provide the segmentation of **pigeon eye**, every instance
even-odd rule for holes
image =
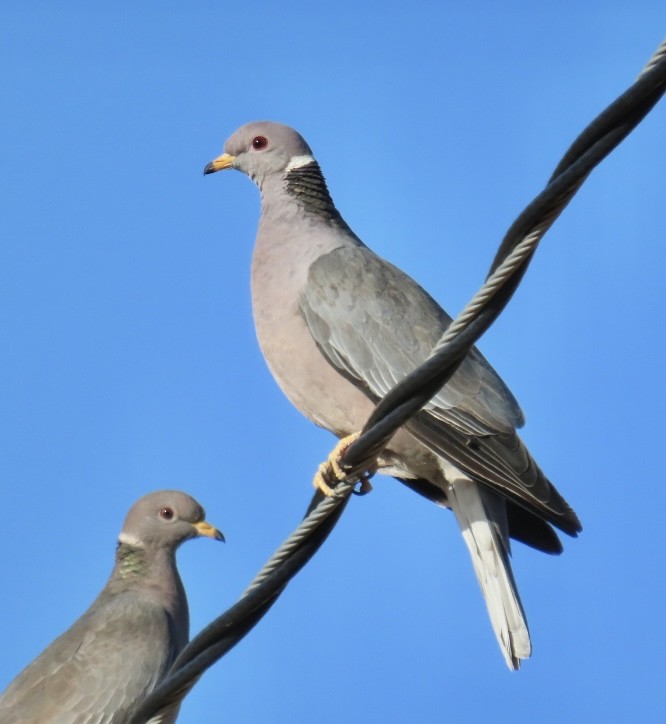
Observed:
[[[165,507],[159,510],[159,516],[164,520],[169,521],[174,518],[174,512],[172,508],[168,507]]]
[[[252,143],[252,147],[256,150],[262,150],[268,146],[268,139],[263,136],[258,136],[253,138]]]

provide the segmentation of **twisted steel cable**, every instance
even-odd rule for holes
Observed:
[[[348,481],[354,481],[370,466],[395,431],[428,402],[453,374],[466,354],[502,311],[518,286],[541,239],[594,169],[645,117],[666,91],[666,44],[665,40],[646,64],[635,83],[592,121],[567,150],[543,190],[522,212],[507,231],[493,262],[486,282],[449,327],[428,360],[394,387],[377,405],[359,437],[344,453],[341,464],[348,474]],[[170,674],[141,704],[128,719],[129,724],[159,722],[160,711],[170,704],[183,698],[205,671],[243,638],[273,605],[288,583],[318,550],[335,526],[350,498],[354,482],[344,482],[337,487],[335,496],[323,500],[316,494],[301,525],[290,535],[252,581],[238,602],[214,621],[192,640],[174,663]]]

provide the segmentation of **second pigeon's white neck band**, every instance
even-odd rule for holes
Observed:
[[[139,538],[131,534],[125,532],[121,532],[118,539],[120,543],[132,546],[133,547],[143,547],[143,544]]]
[[[286,172],[302,167],[314,162],[315,160],[312,155],[300,155],[298,156],[293,156],[290,160],[285,169],[285,173]]]

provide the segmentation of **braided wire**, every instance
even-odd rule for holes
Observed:
[[[479,324],[480,317],[502,290],[509,289],[491,320],[495,318],[511,296],[511,285],[517,285],[540,240],[597,164],[617,146],[651,109],[666,90],[666,39],[659,46],[638,76],[639,81],[653,74],[653,86],[623,106],[633,87],[594,120],[572,145],[558,165],[545,190],[555,188],[557,180],[565,185],[557,187],[556,203],[541,210],[541,218],[515,240],[511,235],[523,215],[512,226],[501,245],[488,279],[449,327],[433,350],[428,361],[390,392],[378,406],[368,422],[361,437],[347,449],[343,458],[366,459],[371,445],[381,448],[380,442],[411,416],[415,411],[406,412],[405,394],[392,394],[399,389],[409,391],[408,397],[423,399],[425,389],[431,398],[439,388],[433,389],[432,361],[440,361],[439,377],[448,378],[461,359],[460,346],[467,352],[488,325]],[[314,554],[336,523],[355,485],[345,481],[336,487],[335,494],[319,503],[275,552],[251,582],[237,603],[192,640],[179,657],[170,674],[141,704],[128,720],[128,724],[144,724],[174,702],[182,699],[205,671],[248,633],[279,596],[288,582]],[[569,182],[564,177],[582,160],[586,161]],[[598,136],[600,126],[605,130],[608,125],[602,144]],[[381,407],[390,397],[392,404]]]
[[[334,490],[334,495],[324,498],[303,520],[268,560],[260,570],[242,595],[244,597],[259,587],[293,552],[302,542],[306,538],[350,495],[354,487],[354,483],[341,482]]]
[[[648,61],[637,77],[638,80],[651,72],[666,56],[666,39],[664,39]]]
[[[430,356],[431,358],[453,339],[477,317],[480,310],[486,307],[489,301],[515,272],[533,251],[548,228],[546,225],[541,225],[521,241],[506,259],[487,280],[456,318],[452,322],[433,349]]]

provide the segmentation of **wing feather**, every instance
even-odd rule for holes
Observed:
[[[63,724],[114,724],[122,722],[133,705],[147,694],[164,675],[176,654],[171,648],[170,624],[166,610],[154,603],[138,599],[132,594],[121,594],[99,606],[94,605],[67,631],[58,638],[12,682],[0,700],[0,719],[8,724],[22,724],[36,721]]]
[[[363,246],[342,246],[319,258],[310,268],[306,287],[300,299],[301,310],[315,341],[329,363],[376,401],[425,360],[452,320],[431,297],[410,277]],[[477,481],[488,486],[574,536],[581,528],[574,512],[541,471],[516,433],[525,420],[517,402],[502,380],[475,347],[440,392],[405,426],[418,440]]]

